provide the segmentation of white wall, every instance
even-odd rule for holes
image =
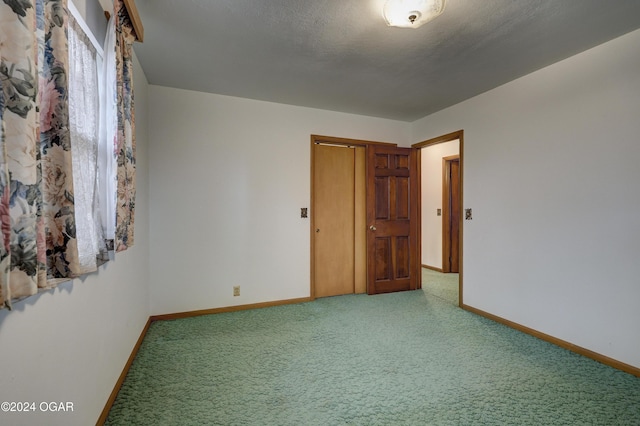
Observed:
[[[459,139],[426,147],[420,150],[421,160],[422,219],[421,223],[422,233],[421,239],[422,249],[422,264],[436,268],[442,269],[443,240],[442,223],[442,216],[437,216],[437,209],[443,209],[442,203],[443,197],[442,192],[443,158],[459,154]]]
[[[640,210],[640,140],[640,53],[640,31],[636,31],[413,123],[413,140],[417,142],[461,129],[465,131],[464,208],[473,208],[473,221],[464,221],[464,300],[467,304],[640,368],[640,310],[637,305],[640,298],[640,222],[637,217]]]
[[[135,245],[128,250],[117,254],[115,259],[84,279],[62,284],[56,289],[14,304],[14,311],[0,310],[0,401],[29,401],[39,403],[45,401],[72,402],[74,411],[70,413],[0,413],[0,425],[83,425],[95,424],[149,316],[149,265],[148,190],[147,81],[136,59],[134,73],[137,129],[137,186],[135,236]]]
[[[237,305],[308,297],[310,292],[310,219],[300,219],[300,207],[310,207],[310,135],[314,134],[409,144],[411,127],[407,123],[161,87],[151,85],[149,100],[152,125],[149,132],[154,148],[150,151],[151,259],[151,314],[162,314]],[[241,297],[232,297],[233,285],[241,285]]]

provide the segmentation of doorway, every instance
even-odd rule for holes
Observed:
[[[456,305],[463,306],[463,257],[462,253],[463,229],[462,224],[464,144],[463,131],[461,130],[415,144],[411,146],[421,152],[419,169],[421,185],[419,196],[420,222],[422,243],[420,247],[420,257],[423,269],[422,278],[422,288],[428,292],[428,280],[433,279],[441,284],[446,282],[449,286],[457,284],[457,288],[453,288],[457,296]]]
[[[399,148],[395,144],[311,135],[311,298],[367,292],[371,294],[416,289],[420,282],[419,241],[419,224],[417,203],[419,184],[417,151],[411,148]]]

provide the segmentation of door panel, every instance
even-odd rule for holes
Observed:
[[[400,177],[396,179],[396,210],[395,215],[397,219],[401,219],[408,220],[410,217],[410,200],[409,191],[410,187],[409,182],[409,178],[404,178]]]
[[[390,218],[390,200],[389,181],[388,177],[375,177],[375,218],[381,220]]]
[[[314,145],[314,203],[315,207],[314,222],[316,230],[314,254],[315,296],[322,297],[354,293],[355,205],[354,199],[355,187],[354,149],[322,145]]]
[[[390,238],[381,237],[375,239],[376,260],[375,269],[375,278],[377,281],[386,280],[390,279],[391,275],[390,273],[391,257],[391,242]]]
[[[410,241],[408,237],[396,237],[396,264],[395,269],[397,278],[410,278],[410,250],[409,243]]]
[[[379,146],[368,146],[367,179],[368,184],[367,201],[367,215],[369,230],[367,238],[368,254],[368,293],[373,294],[413,289],[417,289],[419,273],[418,251],[417,182],[417,151],[407,148]]]

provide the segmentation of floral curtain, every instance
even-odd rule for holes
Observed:
[[[134,239],[135,183],[135,127],[133,81],[133,56],[132,45],[136,38],[134,31],[127,12],[122,0],[115,0],[114,4],[116,15],[116,69],[118,118],[117,143],[116,149],[117,161],[117,195],[116,218],[115,239],[114,243],[116,251],[122,251],[133,245]]]
[[[9,305],[11,300],[26,297],[74,276],[78,270],[75,228],[67,95],[67,10],[65,0],[28,0],[18,1],[4,0],[0,5],[0,78],[2,82],[1,135],[0,139],[2,176],[0,185],[3,247],[0,263],[0,302]]]
[[[69,123],[68,80],[68,47],[67,38],[68,16],[66,0],[37,0],[38,47],[43,50],[39,70],[40,145],[42,178],[41,191],[43,195],[42,211],[46,242],[47,288],[79,275],[78,252],[76,234],[71,143]],[[40,11],[40,3],[44,10]]]
[[[87,272],[80,268],[76,232],[72,147],[69,122],[68,75],[68,21],[67,0],[0,0],[0,307],[11,307],[11,302],[32,295]],[[133,244],[133,218],[135,202],[135,150],[132,78],[132,44],[135,37],[121,0],[115,0],[117,38],[116,49],[118,70],[117,74],[118,130],[113,152],[117,157],[117,209],[113,216],[116,223],[115,248],[120,252]]]

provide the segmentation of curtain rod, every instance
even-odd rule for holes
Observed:
[[[124,5],[126,9],[133,27],[136,37],[136,41],[143,43],[144,33],[144,29],[137,8],[135,4],[135,0],[123,0]],[[110,12],[104,11],[105,16],[108,21],[111,16]]]

